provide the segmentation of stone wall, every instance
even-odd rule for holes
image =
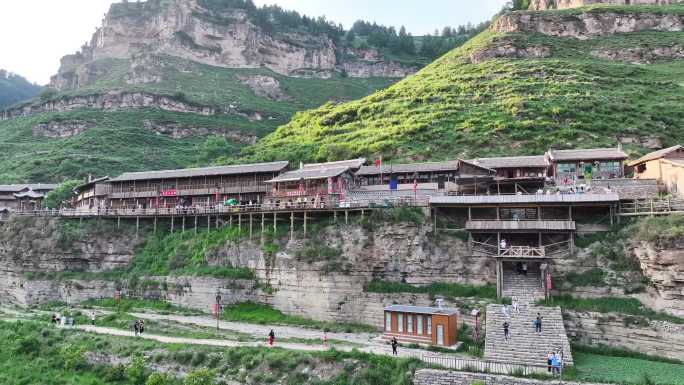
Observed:
[[[560,381],[545,381],[521,378],[499,375],[461,372],[426,369],[416,371],[413,381],[413,385],[473,385],[477,384],[488,385],[541,385],[560,384]],[[579,383],[571,382],[562,382],[567,385],[580,385]],[[599,384],[581,383],[581,385],[597,385]]]
[[[684,360],[684,325],[677,324],[661,321],[650,321],[642,317],[628,316],[611,313],[580,312],[564,310],[563,315],[565,327],[569,337],[584,344],[601,344],[636,351],[647,354]]]

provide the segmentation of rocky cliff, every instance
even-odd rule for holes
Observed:
[[[529,9],[538,11],[542,10],[575,8],[594,5],[667,5],[675,3],[677,0],[531,0]]]
[[[343,54],[331,37],[324,34],[313,34],[295,31],[274,33],[259,26],[245,9],[211,9],[203,6],[205,2],[194,0],[174,0],[163,3],[152,1],[145,3],[115,4],[105,17],[87,45],[79,52],[62,58],[60,70],[51,80],[51,86],[59,90],[74,89],[90,84],[103,75],[101,61],[107,59],[125,59],[130,61],[127,78],[134,84],[159,81],[161,74],[156,71],[155,57],[166,56],[181,58],[214,66],[230,68],[255,68],[266,67],[280,74],[291,76],[329,77],[334,72],[344,71],[351,77],[403,77],[416,71],[416,67],[406,66],[385,60],[374,49],[358,50],[351,54]]]

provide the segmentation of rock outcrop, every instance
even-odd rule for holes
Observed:
[[[95,123],[87,121],[77,120],[66,120],[64,121],[58,120],[47,122],[39,123],[34,126],[32,130],[34,136],[44,137],[56,139],[60,139],[69,138],[84,132],[90,128],[95,127]]]
[[[684,47],[679,45],[664,47],[637,47],[621,49],[607,49],[595,50],[591,52],[592,56],[613,61],[617,61],[634,64],[648,64],[662,60],[679,60],[684,59]]]
[[[639,260],[641,268],[651,285],[651,290],[646,295],[642,295],[640,299],[651,307],[684,317],[684,238],[665,242],[643,242],[634,249],[634,254]]]
[[[244,144],[254,144],[258,138],[257,136],[248,134],[243,131],[231,129],[226,127],[209,127],[189,126],[177,122],[167,121],[161,121],[144,120],[143,127],[160,135],[165,135],[175,139],[181,139],[193,137],[211,136],[209,135],[221,136],[234,142]]]
[[[215,107],[196,104],[180,100],[171,96],[155,94],[147,92],[133,92],[111,91],[106,93],[81,96],[66,97],[45,101],[30,103],[0,112],[0,120],[33,115],[46,112],[60,112],[78,109],[93,109],[110,111],[139,108],[158,108],[162,110],[203,115],[213,115],[217,112]]]
[[[650,13],[638,11],[630,12],[615,12],[608,10],[601,10],[601,12],[585,12],[575,15],[569,15],[554,13],[515,12],[506,14],[500,17],[492,26],[493,30],[502,33],[539,33],[551,36],[562,37],[571,37],[579,39],[589,39],[594,37],[625,33],[649,31],[656,31],[679,32],[684,30],[684,15],[663,13]]]
[[[593,5],[665,5],[672,4],[674,0],[531,0],[529,9],[540,11],[552,9],[564,9],[575,8]]]
[[[129,84],[158,82],[163,75],[159,65],[155,63],[154,56],[165,55],[210,65],[231,68],[255,68],[266,67],[279,74],[291,76],[309,76],[328,77],[335,71],[346,71],[349,76],[369,77],[373,76],[402,77],[418,69],[390,62],[378,57],[376,61],[358,60],[353,55],[347,60],[340,58],[334,41],[325,34],[316,35],[297,32],[268,33],[255,23],[244,9],[225,9],[220,11],[203,7],[202,2],[195,0],[173,0],[165,3],[150,1],[145,3],[115,4],[87,44],[77,54],[65,56],[62,60],[59,72],[51,80],[51,86],[59,90],[79,88],[92,82],[102,71],[100,59],[124,59],[132,61],[126,79]]]
[[[292,98],[283,91],[280,86],[280,82],[276,78],[262,75],[251,75],[249,76],[240,76],[239,78],[243,84],[248,85],[254,92],[258,96],[273,100],[291,100]]]

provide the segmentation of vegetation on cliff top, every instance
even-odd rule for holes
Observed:
[[[319,161],[383,154],[385,160],[434,160],[461,157],[542,153],[550,147],[567,148],[582,146],[615,146],[620,136],[636,138],[655,136],[668,145],[684,141],[684,93],[682,87],[684,68],[680,61],[656,60],[646,66],[596,58],[597,52],[638,48],[669,47],[684,40],[683,32],[650,32],[628,33],[581,40],[528,33],[502,34],[488,30],[461,47],[444,56],[414,75],[363,99],[343,104],[327,104],[315,110],[299,113],[290,122],[245,151],[246,159],[281,159]],[[548,51],[548,57],[517,59],[487,57],[512,49],[537,48]],[[630,145],[627,150],[640,153],[646,149]],[[639,12],[640,7],[631,7],[632,11]]]
[[[10,73],[5,70],[0,69],[0,110],[13,104],[33,97],[39,94],[42,87],[36,84],[31,83],[20,75]]]

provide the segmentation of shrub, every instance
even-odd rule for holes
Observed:
[[[77,370],[82,368],[86,365],[85,354],[85,350],[81,345],[69,344],[71,345],[66,345],[61,348],[59,353],[63,363],[64,369],[72,371]]]
[[[169,377],[165,374],[157,373],[153,373],[155,374],[150,375],[145,383],[145,385],[169,385],[170,383]]]
[[[133,357],[131,362],[125,371],[127,377],[132,385],[143,385],[147,377],[145,371],[145,358],[141,355],[137,355]]]
[[[74,195],[74,189],[82,183],[78,180],[70,180],[62,183],[53,190],[47,193],[44,200],[44,205],[49,208],[53,209],[58,208],[62,204],[69,201]]]
[[[186,378],[183,385],[214,385],[216,380],[216,374],[214,371],[207,369],[199,369],[190,373]]]

